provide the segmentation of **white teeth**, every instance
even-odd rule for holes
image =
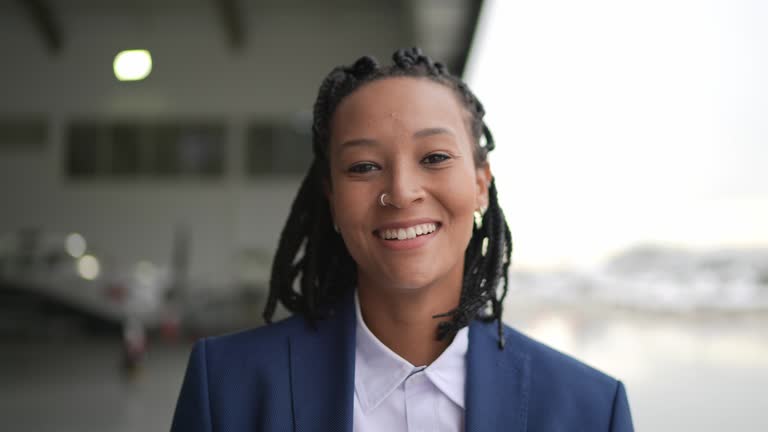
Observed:
[[[418,236],[428,234],[435,231],[437,227],[435,223],[428,223],[424,224],[421,224],[406,228],[380,230],[379,233],[380,237],[386,240],[403,240],[416,238]]]
[[[414,228],[413,227],[409,227],[406,231],[407,237],[408,239],[412,239],[416,237],[416,232]]]

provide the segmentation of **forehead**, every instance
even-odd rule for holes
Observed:
[[[433,127],[449,128],[458,134],[467,134],[467,113],[452,88],[427,78],[415,77],[393,77],[380,79],[365,84],[344,98],[336,109],[331,120],[331,131],[332,141],[354,138],[372,133],[392,131],[395,127],[405,131]]]

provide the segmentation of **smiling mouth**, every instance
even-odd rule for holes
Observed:
[[[430,234],[438,230],[441,224],[437,223],[425,223],[403,228],[385,229],[375,231],[375,233],[380,239],[391,241],[397,241],[410,240],[421,236]]]

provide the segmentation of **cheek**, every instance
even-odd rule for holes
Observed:
[[[374,200],[369,195],[365,188],[354,184],[342,184],[336,189],[331,202],[337,222],[341,226],[342,224],[357,226],[363,222],[370,206],[368,202]]]
[[[351,218],[354,219],[354,212],[359,211],[361,206],[352,206],[351,204],[360,201],[362,192],[360,187],[354,183],[347,182],[342,176],[338,176],[334,169],[334,164],[331,164],[331,188],[329,197],[329,203],[335,217],[335,222],[341,227],[344,221]]]
[[[453,247],[445,249],[454,251],[462,256],[472,236],[474,217],[474,212],[477,208],[476,203],[476,188],[474,182],[469,180],[467,176],[463,175],[455,175],[445,179],[441,185],[438,199],[449,219],[449,223],[445,238]]]
[[[474,177],[465,173],[464,175],[458,175],[448,176],[442,184],[441,189],[442,200],[447,208],[454,218],[472,220],[474,211],[477,209],[477,192]]]
[[[371,198],[366,190],[358,185],[341,185],[335,189],[330,202],[335,216],[335,222],[339,227],[344,241],[351,255],[356,258],[360,255],[359,253],[365,246],[366,236],[369,231],[368,224]]]

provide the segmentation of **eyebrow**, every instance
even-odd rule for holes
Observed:
[[[437,135],[446,134],[452,136],[456,135],[450,130],[445,128],[439,127],[429,128],[423,129],[414,133],[413,138],[422,138],[430,136]]]
[[[451,136],[456,136],[451,130],[440,127],[421,129],[413,134],[413,138],[423,138],[436,135],[441,135],[443,134]],[[378,144],[377,140],[365,138],[361,138],[359,139],[354,139],[343,142],[339,151],[340,152],[352,147],[363,146],[374,146]]]
[[[343,142],[339,151],[340,152],[348,148],[359,146],[374,146],[379,143],[376,140],[364,138],[354,139]]]

